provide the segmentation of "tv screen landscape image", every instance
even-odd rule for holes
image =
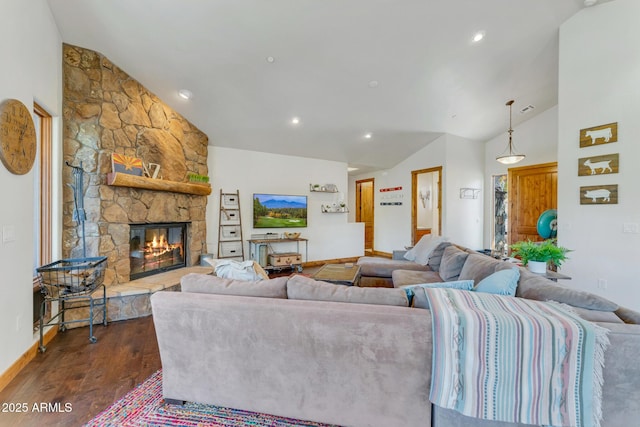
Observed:
[[[259,194],[257,193],[253,195],[253,228],[280,228],[307,227],[307,196],[267,194]]]

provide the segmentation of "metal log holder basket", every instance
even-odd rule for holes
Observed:
[[[41,291],[45,297],[40,307],[39,330],[40,337],[39,346],[40,351],[44,352],[46,348],[43,343],[43,333],[44,327],[55,323],[59,325],[61,331],[66,330],[66,324],[89,321],[89,341],[94,344],[97,340],[93,334],[93,323],[96,308],[102,308],[103,325],[107,327],[106,298],[106,289],[103,283],[107,256],[98,257],[63,259],[41,267],[37,268],[38,275],[41,286]],[[65,320],[65,310],[79,309],[89,307],[89,313],[87,318],[72,320]],[[45,305],[55,301],[59,302],[58,313],[44,324]],[[94,299],[93,293],[100,287],[102,288],[102,295]],[[74,302],[70,307],[64,307],[68,302]],[[53,322],[60,316],[59,322]]]

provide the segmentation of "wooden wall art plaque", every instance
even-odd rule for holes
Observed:
[[[585,176],[619,173],[619,153],[615,154],[611,154],[596,156],[581,158],[578,161],[578,176]]]
[[[23,175],[30,171],[34,163],[37,149],[37,143],[34,123],[30,112],[24,104],[18,100],[14,99],[10,99],[3,101],[0,105],[0,159],[6,168],[11,172],[18,175]]]
[[[618,124],[617,122],[580,130],[580,148],[616,142],[618,141]]]
[[[615,185],[585,186],[580,187],[580,204],[583,205],[608,204],[618,204],[618,184]]]

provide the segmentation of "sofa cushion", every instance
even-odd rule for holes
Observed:
[[[474,291],[502,295],[515,296],[519,278],[520,276],[519,268],[511,266],[513,268],[498,271],[486,277],[476,284]]]
[[[431,270],[438,272],[440,267],[442,257],[446,248],[447,247],[453,244],[449,242],[442,242],[434,249],[429,257],[427,264]]]
[[[583,319],[593,322],[618,323],[625,323],[614,312],[606,311],[595,310],[591,310],[579,307],[572,307],[575,313],[579,315]]]
[[[191,273],[181,277],[181,292],[202,293],[244,296],[276,298],[287,299],[287,293],[286,288],[287,282],[287,277],[280,277],[268,280],[264,280],[255,282],[223,278],[214,276],[195,273]]]
[[[395,270],[392,274],[393,286],[397,288],[404,286],[423,283],[428,283],[441,282],[443,281],[438,272],[432,271],[423,271],[401,270]]]
[[[396,260],[385,258],[364,256],[358,259],[357,263],[360,267],[362,276],[386,277],[390,279],[393,271],[399,269],[408,270],[427,271],[431,269],[427,266],[418,264],[412,261],[404,260]]]
[[[408,307],[409,301],[407,293],[403,289],[381,288],[364,288],[351,286],[339,285],[321,281],[317,281],[302,275],[294,275],[288,279],[287,286],[287,294],[289,299],[341,302],[367,304],[388,305]]]
[[[513,263],[502,261],[489,256],[478,253],[471,253],[466,260],[461,271],[458,280],[473,280],[477,284],[484,279],[497,271],[510,269],[516,267]]]
[[[530,272],[526,269],[520,269],[521,276],[519,284],[516,291],[516,296],[534,300],[543,301],[551,300],[567,304],[576,307],[580,307],[593,310],[608,311],[610,312],[618,310],[619,306],[613,302],[607,299],[591,293],[571,288],[557,284],[545,278]]]
[[[449,281],[458,279],[463,266],[469,254],[453,245],[452,245],[445,248],[439,270],[439,274],[443,281]]]
[[[413,285],[405,287],[405,289],[410,288],[412,292],[412,307],[426,309],[430,309],[429,301],[424,288],[450,288],[462,290],[471,290],[473,287],[473,282],[470,280],[464,280],[462,281],[454,281],[435,283]]]
[[[436,236],[429,234],[421,237],[414,247],[409,250],[404,254],[404,258],[410,261],[413,261],[421,265],[426,265],[432,252],[446,239],[441,236]]]

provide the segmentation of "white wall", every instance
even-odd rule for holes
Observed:
[[[482,187],[483,175],[484,147],[481,143],[450,135],[445,134],[389,170],[350,177],[350,189],[354,186],[355,181],[372,177],[375,179],[375,188],[374,215],[375,219],[374,240],[375,251],[390,252],[411,244],[411,171],[443,166],[442,199],[442,235],[459,244],[474,248],[480,248],[482,243],[482,198],[475,200],[460,200],[459,195],[459,187]],[[380,206],[382,194],[378,191],[382,188],[402,186],[401,196],[402,206]],[[350,205],[355,203],[350,199]]]
[[[526,155],[525,159],[514,165],[503,165],[495,160],[505,149],[508,143],[508,135],[506,131],[502,134],[486,142],[485,147],[485,175],[483,196],[485,209],[484,234],[484,248],[491,248],[493,237],[492,233],[493,211],[493,191],[492,176],[506,174],[509,167],[518,167],[553,162],[557,161],[558,145],[558,107],[555,106],[514,127],[513,142],[518,152]]]
[[[640,275],[636,272],[640,258],[640,234],[623,233],[623,223],[640,224],[640,169],[637,164],[640,157],[640,29],[638,23],[640,4],[637,0],[618,0],[582,10],[561,26],[560,37],[559,112],[559,244],[575,250],[562,272],[573,277],[569,284],[578,288],[600,294],[629,308],[640,310]],[[577,177],[577,158],[610,153],[620,153],[619,174]],[[619,184],[619,203],[615,205],[579,205],[579,188],[584,185]],[[579,149],[579,130],[612,122],[618,122],[618,142]],[[607,289],[598,288],[598,279],[607,281]]]
[[[3,23],[0,27],[0,55],[3,59],[0,69],[0,101],[11,98],[18,99],[32,112],[34,100],[41,104],[54,116],[60,116],[61,106],[61,87],[62,41],[45,0],[4,0],[2,4]],[[0,353],[0,372],[5,372],[32,344],[34,339],[32,329],[32,259],[33,249],[34,175],[33,170],[25,175],[13,175],[0,163],[0,227],[13,227],[16,237],[15,241],[4,243],[0,240],[0,335],[2,346]],[[54,206],[59,206],[60,146],[60,128],[57,119],[54,131],[54,166],[53,174],[57,179],[56,184],[57,192],[54,196]],[[59,209],[55,208],[54,228],[60,229]],[[54,256],[59,256],[60,248],[54,246]],[[60,242],[59,233],[54,238],[54,242]]]
[[[308,246],[308,260],[313,261],[362,256],[364,252],[364,224],[348,222],[348,213],[321,213],[321,204],[331,204],[339,194],[331,193],[309,192],[309,183],[328,184],[336,184],[346,202],[348,195],[347,167],[346,163],[218,147],[209,147],[209,175],[212,181],[212,193],[208,200],[207,217],[207,237],[208,251],[218,256],[219,193],[221,188],[225,192],[240,191],[240,199],[243,229],[243,237],[246,241],[253,233],[260,234],[269,232],[300,231],[302,237],[309,239]],[[308,196],[308,227],[300,229],[252,229],[252,199],[253,193],[265,193],[303,195]],[[295,245],[287,249],[285,245],[273,246],[276,251],[290,251],[295,249]],[[248,260],[248,246],[245,242],[245,256]]]
[[[443,188],[443,204],[446,208],[445,218],[446,226],[443,220],[443,235],[447,237],[452,241],[472,249],[481,249],[483,234],[483,200],[484,188],[483,184],[484,170],[484,144],[448,134],[446,150],[446,166],[443,179],[447,188]],[[472,188],[481,190],[477,199],[464,199],[459,197],[461,188]]]

